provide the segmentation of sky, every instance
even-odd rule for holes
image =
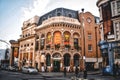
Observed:
[[[46,13],[56,8],[57,8],[61,7],[70,9],[74,10],[81,11],[82,8],[84,8],[86,13],[86,11],[88,11],[92,13],[94,15],[99,17],[99,13],[98,8],[96,5],[97,0],[0,0],[0,39],[4,40],[8,42],[10,41],[8,40],[15,40],[19,39],[22,32],[21,33],[21,28],[23,25],[23,21],[25,21],[35,16],[36,15],[41,16]],[[2,46],[0,41],[0,48],[4,46],[3,45]]]

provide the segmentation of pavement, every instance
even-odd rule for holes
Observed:
[[[65,78],[64,76],[64,73],[62,72],[40,72],[41,75],[48,78],[49,79],[50,77],[50,80],[120,80],[120,76],[115,78],[112,76],[102,76],[101,72],[99,71],[90,71],[86,74],[88,74],[87,79],[83,79],[83,72],[81,72],[79,73],[77,78],[75,77],[75,73],[67,73]]]

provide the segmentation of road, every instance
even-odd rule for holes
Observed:
[[[68,76],[64,77],[62,72],[56,73],[52,72],[48,73],[50,72],[46,73],[42,73],[40,72],[37,74],[26,74],[19,72],[14,72],[8,71],[0,70],[0,80],[73,80],[71,79],[75,76],[74,73],[67,73],[67,75]],[[117,78],[115,78],[111,76],[103,76],[100,74],[93,75],[89,74],[87,78],[89,80],[120,80],[120,76],[117,76]],[[83,76],[82,72],[79,77],[80,78],[84,77]]]
[[[0,72],[0,80],[70,80],[68,78],[63,76],[63,74],[58,75],[60,74],[56,75],[51,74],[47,75],[49,74],[45,75],[45,73],[31,74],[27,74],[19,72],[14,72],[2,70]]]

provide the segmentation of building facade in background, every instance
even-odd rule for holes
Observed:
[[[89,12],[80,12],[68,9],[62,8],[58,8],[56,9],[51,11],[47,13],[40,17],[36,16],[23,23],[22,32],[21,38],[18,40],[19,48],[18,65],[21,69],[22,66],[31,66],[35,67],[40,71],[45,71],[45,70],[50,72],[52,71],[56,72],[63,71],[64,67],[66,67],[68,72],[70,71],[74,71],[74,70],[76,66],[81,70],[83,70],[85,67],[86,66],[88,70],[98,68],[99,64],[101,64],[102,60],[100,53],[100,50],[97,44],[100,40],[99,25],[98,23],[99,19],[100,18],[96,17]],[[83,57],[84,55],[84,59]]]
[[[99,7],[100,15],[100,25],[101,39],[100,43],[101,51],[103,58],[103,62],[104,64],[102,65],[106,66],[108,65],[112,67],[114,62],[117,63],[115,62],[119,62],[120,64],[120,0],[98,0],[97,3],[98,9]]]

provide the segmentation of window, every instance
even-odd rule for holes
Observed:
[[[115,16],[120,15],[120,0],[115,1],[111,2],[112,15],[113,16]]]
[[[117,3],[117,11],[120,15],[120,0],[118,0]]]
[[[114,38],[119,39],[120,37],[119,38],[120,31],[120,22],[119,21],[115,21],[114,24],[114,32],[116,37]]]
[[[78,50],[79,50],[79,45],[78,38],[74,38],[74,48]]]
[[[33,43],[30,44],[33,45]]]
[[[43,16],[42,21],[46,20],[46,17],[44,17]]]
[[[29,46],[29,44],[26,45]]]
[[[71,15],[69,12],[68,17],[72,17],[72,13]]]
[[[91,33],[88,33],[88,40],[91,40],[92,38],[92,37]]]
[[[26,44],[23,46],[26,47]]]
[[[92,44],[88,45],[88,51],[92,51],[92,45],[90,45]]]
[[[52,14],[49,14],[48,18],[51,18],[52,16]]]
[[[37,40],[36,43],[35,50],[37,51],[39,48],[39,42]]]
[[[57,16],[61,16],[61,13],[57,13]]]
[[[46,65],[49,66],[51,65],[51,58],[50,54],[47,54],[46,57]]]
[[[102,8],[101,6],[99,10],[100,12],[100,20],[104,19],[102,17]]]

